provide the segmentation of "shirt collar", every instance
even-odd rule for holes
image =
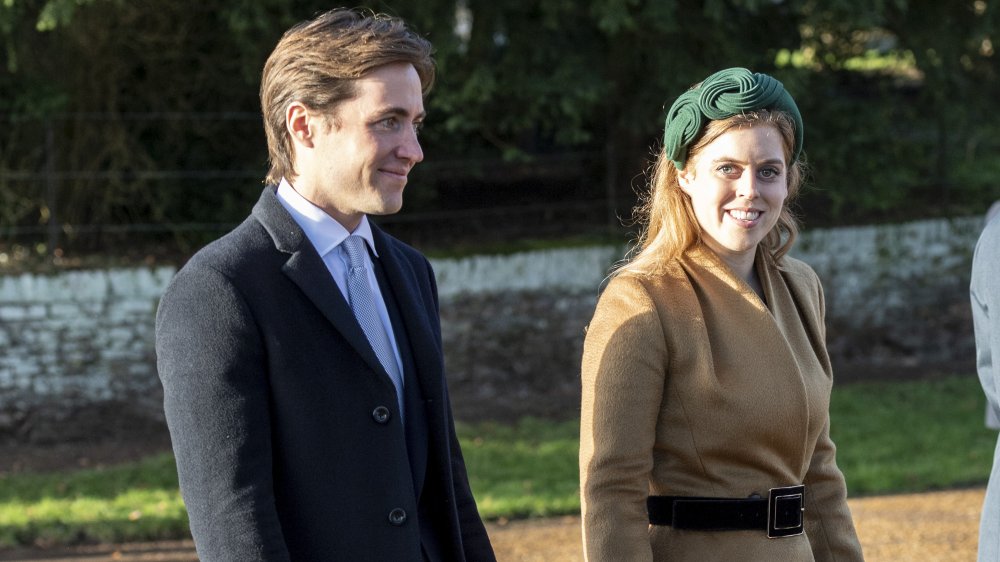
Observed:
[[[353,233],[348,230],[324,211],[303,197],[294,188],[286,179],[282,178],[276,192],[278,199],[302,229],[321,257],[325,255],[337,247],[350,235],[362,236],[377,258],[379,253],[375,247],[371,226],[366,215],[363,215],[360,223]]]

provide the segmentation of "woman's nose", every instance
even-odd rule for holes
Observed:
[[[748,171],[742,175],[737,184],[737,196],[750,200],[756,198],[758,194],[757,179],[754,174]]]

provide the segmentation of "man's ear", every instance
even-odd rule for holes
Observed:
[[[285,114],[286,128],[293,142],[294,143],[309,148],[313,148],[313,130],[317,126],[316,117],[305,105],[298,101],[294,101],[287,106]]]

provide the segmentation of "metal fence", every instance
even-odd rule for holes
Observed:
[[[5,131],[0,134],[0,246],[28,245],[50,253],[62,249],[96,252],[119,251],[125,246],[165,246],[184,253],[235,226],[249,211],[258,196],[266,166],[266,148],[259,113],[235,112],[231,113],[154,113],[132,114],[77,113],[44,117],[0,116]],[[620,227],[620,210],[631,207],[631,199],[608,193],[599,169],[600,155],[583,152],[537,155],[510,162],[495,158],[435,161],[429,149],[427,160],[412,171],[403,212],[376,219],[404,240],[426,246],[460,243],[505,244],[517,239],[602,234]]]

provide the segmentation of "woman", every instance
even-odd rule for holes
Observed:
[[[648,199],[638,212],[646,223],[637,254],[616,272],[602,295],[587,333],[583,358],[580,468],[585,553],[590,561],[689,560],[838,561],[863,559],[846,501],[846,488],[829,434],[828,408],[833,374],[825,345],[823,292],[816,274],[805,264],[786,255],[796,236],[796,226],[787,206],[801,184],[803,124],[795,103],[777,79],[736,67],[716,73],[679,97],[667,113],[663,151],[659,154]]]

